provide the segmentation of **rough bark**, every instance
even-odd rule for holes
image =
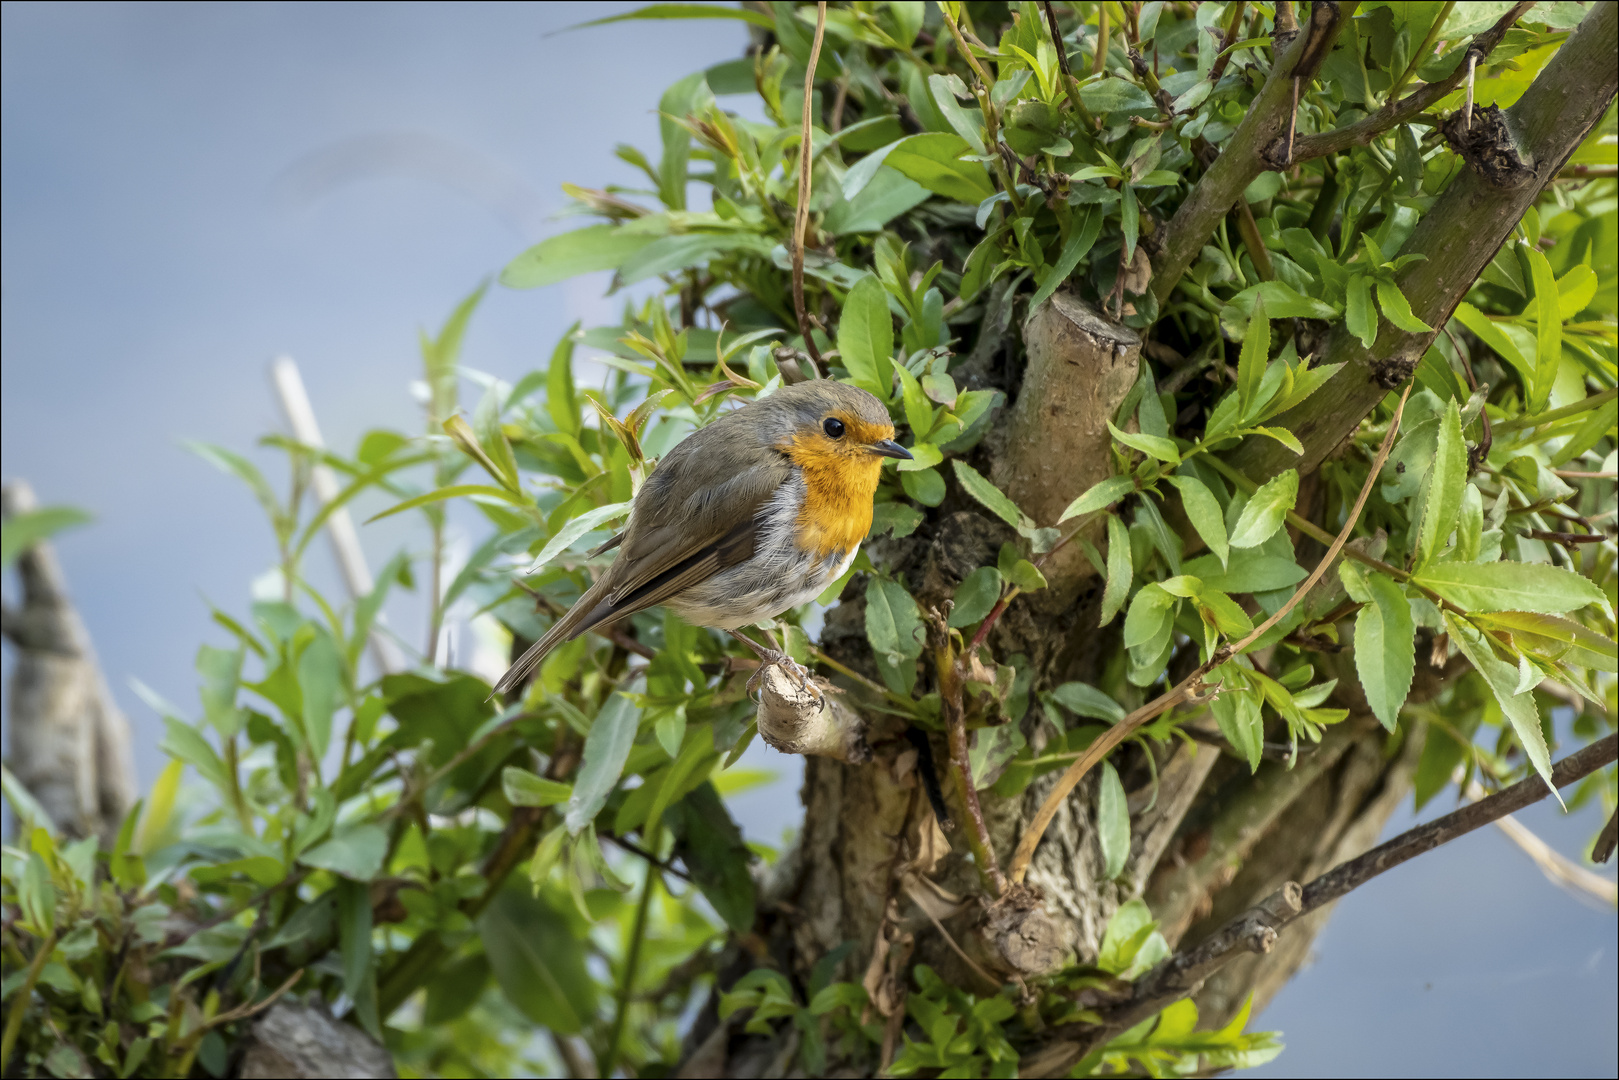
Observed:
[[[1111,436],[1106,425],[1136,380],[1142,341],[1135,331],[1107,320],[1076,296],[1061,291],[1028,315],[1022,330],[1027,359],[1022,386],[1006,419],[1004,449],[997,461],[994,478],[1015,502],[1041,526],[1055,524],[1070,501],[1112,473]],[[1044,569],[1051,586],[1032,600],[1040,610],[1059,611],[1071,606],[1090,567],[1078,545],[1072,543],[1054,553]],[[1093,542],[1102,534],[1100,517],[1082,534]]]
[[[247,1080],[278,1078],[392,1078],[397,1076],[389,1051],[356,1027],[336,1020],[321,1008],[283,1002],[275,1005],[254,1025],[241,1061],[240,1076]]]
[[[17,651],[8,704],[8,766],[60,829],[70,836],[98,835],[110,846],[136,796],[129,723],[110,695],[86,630],[71,600],[63,572],[49,544],[43,541],[22,552],[16,561],[21,607],[4,609],[3,633]],[[38,508],[30,486],[19,479],[3,488],[3,512],[7,518]]]

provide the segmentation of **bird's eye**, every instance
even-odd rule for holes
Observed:
[[[828,436],[835,439],[840,438],[845,434],[845,426],[843,422],[833,417],[828,417],[823,422],[823,429]]]

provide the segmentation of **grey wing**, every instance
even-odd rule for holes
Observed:
[[[496,694],[514,691],[554,647],[593,628],[608,625],[631,614],[662,603],[686,589],[752,556],[758,528],[755,517],[792,472],[785,459],[773,454],[772,458],[728,477],[701,475],[713,469],[669,469],[665,476],[680,474],[683,488],[694,493],[683,499],[670,497],[670,481],[654,486],[660,472],[655,471],[638,497],[628,528],[599,550],[621,548],[613,566],[513,664],[495,687]]]

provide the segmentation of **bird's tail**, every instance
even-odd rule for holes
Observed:
[[[566,613],[556,620],[548,630],[514,662],[493,689],[491,696],[511,693],[519,688],[524,681],[553,649],[603,621],[612,614],[603,599],[608,589],[608,574],[594,583]]]

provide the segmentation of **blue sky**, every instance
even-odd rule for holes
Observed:
[[[682,74],[740,54],[746,36],[737,22],[629,23],[556,35],[562,27],[632,7],[628,4],[6,5],[0,11],[0,448],[5,476],[27,476],[43,500],[91,509],[96,524],[61,538],[58,549],[114,690],[135,723],[142,780],[159,768],[156,721],[127,686],[136,677],[182,705],[196,702],[191,662],[199,642],[215,641],[206,602],[241,610],[251,581],[273,561],[271,537],[244,490],[180,448],[188,437],[244,449],[281,423],[265,372],[281,352],[298,359],[329,443],[348,449],[366,428],[420,426],[407,384],[419,371],[416,336],[528,244],[563,227],[561,183],[635,182],[613,144],[655,145],[657,95]],[[1553,887],[1493,828],[1464,839],[1351,895],[1316,943],[1316,959],[1259,1021],[1284,1031],[1290,1049],[1265,1071],[1273,1075],[1611,1075],[1616,1071],[1619,937],[1613,912],[1592,910]],[[512,380],[542,361],[572,320],[611,317],[600,277],[527,293],[493,288],[467,335],[465,363]],[[798,761],[762,752],[758,762],[783,774],[779,785],[736,802],[749,833],[774,842],[795,821]],[[1543,803],[1521,817],[1561,850],[1577,854],[1600,824],[1588,815],[1569,821]],[[410,536],[381,526],[362,530],[374,566]],[[413,635],[422,615],[407,602],[392,612],[396,626]],[[332,577],[322,548],[315,573]]]

